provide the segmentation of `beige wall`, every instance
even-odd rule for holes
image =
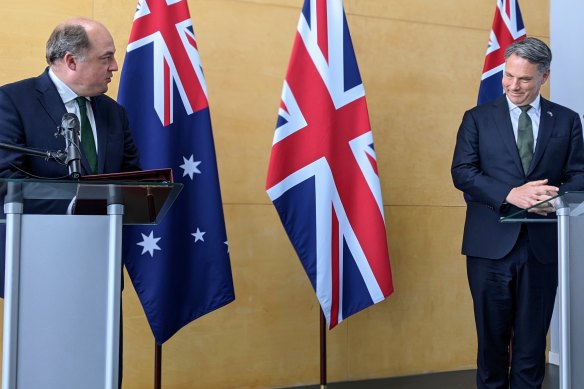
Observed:
[[[452,186],[449,169],[455,136],[463,112],[476,102],[479,79],[496,1],[345,0],[345,8],[367,96],[379,164],[396,292],[387,300],[350,318],[328,334],[329,381],[338,381],[470,368],[474,365],[475,335],[463,256],[459,254],[464,215],[462,196]],[[188,325],[164,345],[163,379],[165,388],[271,388],[319,382],[318,307],[315,296],[263,188],[279,100],[302,0],[189,0],[190,7],[208,85],[237,301]],[[66,17],[80,15],[97,18],[109,26],[118,47],[118,60],[122,63],[136,0],[88,0],[73,2],[66,0],[0,1],[0,59],[0,84],[39,74],[44,66],[44,43],[54,25]],[[147,388],[152,386],[154,341],[129,280],[124,295],[124,388]],[[549,41],[549,0],[533,0],[521,4],[528,33]],[[109,93],[115,98],[119,75]]]

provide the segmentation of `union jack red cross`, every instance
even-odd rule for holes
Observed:
[[[188,115],[208,107],[207,92],[194,32],[186,0],[139,0],[137,7],[127,50],[128,53],[147,44],[153,43],[154,95],[154,103],[155,110],[164,127],[173,123],[174,97],[174,87],[178,92],[181,102]]]
[[[505,50],[509,45],[515,41],[525,37],[525,31],[518,5],[517,0],[499,0],[497,4],[497,9],[494,17],[493,24],[488,45],[483,73],[493,70],[505,62],[504,57]]]
[[[314,288],[330,329],[341,322],[344,318],[386,298],[393,290],[383,210],[376,159],[364,91],[356,61],[341,0],[305,0],[283,89],[265,189],[277,208],[285,228]]]

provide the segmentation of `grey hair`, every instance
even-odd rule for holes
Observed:
[[[536,38],[528,37],[523,40],[517,41],[508,46],[505,52],[505,60],[507,60],[510,56],[514,54],[529,61],[529,62],[538,66],[538,71],[542,74],[546,72],[550,69],[552,58],[552,53],[550,48],[542,41]]]
[[[79,24],[63,24],[55,28],[48,39],[46,46],[46,60],[49,65],[60,59],[64,58],[65,54],[68,52],[79,58],[81,60],[83,60],[90,46],[90,42],[87,32],[83,26]]]

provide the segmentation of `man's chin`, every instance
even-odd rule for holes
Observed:
[[[524,105],[523,104],[525,100],[525,96],[521,95],[519,96],[515,95],[510,95],[508,94],[507,96],[512,103],[518,106]]]

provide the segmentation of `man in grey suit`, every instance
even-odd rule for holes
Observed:
[[[505,54],[505,68],[502,82],[505,95],[494,101],[474,108],[465,113],[458,133],[451,171],[455,186],[466,194],[467,206],[462,252],[467,258],[467,273],[473,301],[478,342],[477,365],[477,388],[540,388],[544,377],[546,337],[551,318],[557,286],[557,235],[555,223],[499,223],[500,217],[521,209],[529,208],[562,192],[570,190],[584,190],[584,146],[581,121],[576,112],[540,97],[540,89],[550,75],[551,51],[546,44],[535,38],[527,38],[509,46]],[[553,217],[553,210],[549,205],[531,209],[533,217]]]

